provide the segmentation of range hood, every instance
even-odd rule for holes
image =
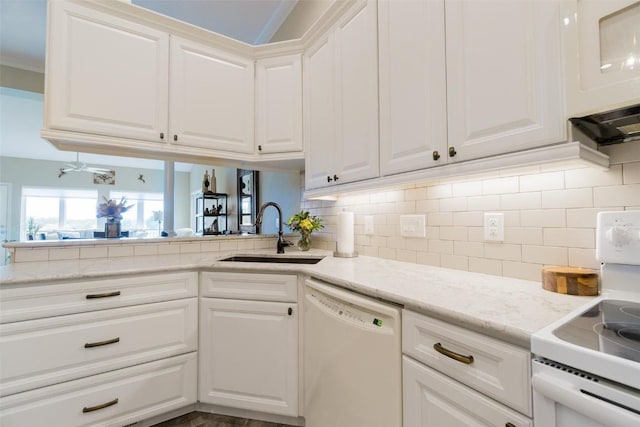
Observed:
[[[640,140],[640,103],[610,111],[598,113],[576,118],[570,118],[569,121],[575,126],[587,137],[600,145],[608,145],[621,143],[636,140]]]

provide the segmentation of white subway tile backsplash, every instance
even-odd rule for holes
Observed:
[[[586,268],[599,269],[600,267],[600,262],[596,260],[595,253],[595,249],[569,248],[568,254],[569,258],[569,266]]]
[[[495,275],[499,276],[502,275],[502,261],[482,258],[469,257],[468,265],[469,271],[479,273]]]
[[[520,261],[521,259],[521,246],[519,245],[500,243],[484,243],[484,257],[491,259],[509,260]]]
[[[567,228],[559,229],[551,228],[549,229],[544,229],[544,245],[547,246],[569,247],[580,248],[595,248],[595,230],[590,228]]]
[[[500,196],[500,209],[505,210],[537,209],[541,208],[541,192],[528,192],[526,193],[505,194]]]
[[[476,196],[468,198],[468,209],[471,211],[490,211],[499,210],[501,201],[500,199],[500,195],[490,195],[486,196]]]
[[[440,199],[440,211],[444,212],[451,211],[463,211],[467,210],[467,197],[458,197],[456,198],[446,198]]]
[[[633,162],[631,163],[627,163],[622,165],[623,171],[623,182],[625,185],[632,184],[640,184],[640,162]]]
[[[596,187],[593,189],[594,195],[594,207],[608,207],[624,205],[625,206],[635,206],[640,205],[640,184],[632,184],[628,185],[624,185],[607,187]]]
[[[521,225],[524,227],[566,227],[566,211],[563,209],[546,209],[544,210],[540,209],[538,210],[524,210],[520,212]]]
[[[570,208],[593,207],[593,192],[592,188],[583,188],[579,189],[562,190],[550,191],[542,191],[542,208],[545,209]]]
[[[483,226],[484,222],[484,212],[468,211],[466,212],[453,212],[453,225],[458,226]]]
[[[434,212],[427,214],[427,224],[431,226],[444,226],[453,225],[453,214],[450,212]]]
[[[398,250],[397,253],[397,261],[401,261],[405,262],[416,263],[417,261],[417,253],[416,251],[406,250]]]
[[[410,239],[406,239],[406,250],[409,250],[419,252],[427,252],[428,250],[428,240],[423,238],[412,238]]]
[[[439,212],[439,200],[435,199],[429,199],[425,200],[416,200],[416,213],[422,213]]]
[[[458,241],[454,241],[454,255],[462,255],[472,257],[484,257],[484,243],[480,242]]]
[[[444,226],[440,228],[440,240],[468,241],[468,231],[467,227],[453,226]]]
[[[453,255],[447,254],[441,254],[441,267],[459,270],[468,271],[468,257],[464,256]]]
[[[566,226],[572,228],[593,228],[595,229],[597,221],[597,216],[598,212],[609,210],[622,210],[622,207],[616,207],[611,209],[607,208],[591,208],[569,209],[566,210]]]
[[[539,227],[505,227],[505,238],[503,242],[513,244],[543,245],[543,229]]]
[[[482,181],[483,195],[493,194],[497,194],[516,193],[519,191],[519,181],[518,177],[504,177],[506,178],[491,179]]]
[[[474,196],[478,196],[482,194],[482,183],[479,181],[470,181],[466,182],[460,182],[452,184],[452,196],[455,197]]]
[[[568,265],[568,251],[566,247],[537,246],[529,245],[522,245],[522,261],[526,263],[530,263],[550,265],[559,265],[564,266]]]
[[[520,188],[519,189],[520,192],[529,192],[545,190],[553,190],[564,189],[564,174],[561,170],[556,172],[540,173],[539,174],[523,175],[519,177]]]
[[[429,240],[429,252],[437,253],[442,254],[453,254],[453,241],[439,240]]]
[[[79,247],[67,247],[65,248],[57,248],[49,250],[49,261],[66,260],[79,259]]]
[[[565,184],[567,189],[576,188],[594,187],[599,186],[622,185],[622,165],[612,165],[610,168],[605,170],[589,167],[578,169],[568,170],[564,172],[565,176]]]
[[[397,260],[397,251],[398,250],[385,247],[384,248],[380,247],[378,251],[378,255],[380,258],[393,260]]]
[[[417,253],[417,263],[420,264],[429,265],[439,267],[440,265],[440,254],[436,253],[428,252],[424,252],[426,253]]]
[[[469,241],[474,242],[480,242],[484,241],[484,232],[483,227],[469,227],[468,230],[468,237]]]
[[[427,188],[425,187],[421,187],[419,188],[409,189],[405,191],[404,199],[407,201],[411,201],[424,200],[427,198]]]
[[[542,264],[519,262],[503,261],[502,266],[502,275],[506,277],[510,277],[514,278],[541,282],[541,273],[543,265]]]
[[[440,184],[436,185],[427,187],[427,199],[434,199],[447,198],[452,196],[452,184]]]

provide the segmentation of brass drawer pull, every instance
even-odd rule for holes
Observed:
[[[121,340],[118,336],[117,338],[112,339],[99,342],[90,343],[86,343],[84,344],[84,348],[90,348],[102,346],[117,343]]]
[[[474,359],[472,355],[467,356],[452,351],[443,347],[440,343],[436,343],[433,347],[436,351],[442,354],[455,360],[465,364],[469,364],[473,363]]]
[[[119,399],[115,397],[115,399],[109,402],[91,407],[84,407],[82,411],[83,413],[87,413],[95,411],[109,407],[114,405],[118,403]]]
[[[102,298],[113,297],[121,295],[121,291],[114,291],[116,292],[111,292],[99,294],[88,294],[86,295],[86,299],[95,299]]]

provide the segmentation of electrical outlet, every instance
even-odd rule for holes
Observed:
[[[425,237],[426,235],[425,229],[426,219],[425,215],[400,215],[400,235],[404,237]]]
[[[374,219],[373,215],[366,215],[364,218],[364,234],[367,235],[373,235],[374,233]]]
[[[484,241],[495,241],[500,242],[504,241],[504,213],[496,213],[486,212],[484,215]]]

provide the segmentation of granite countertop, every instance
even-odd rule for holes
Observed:
[[[529,349],[531,334],[578,308],[586,305],[594,298],[558,294],[543,290],[539,282],[522,280],[362,256],[354,258],[335,258],[328,251],[312,250],[308,252],[291,252],[286,255],[301,256],[325,255],[324,259],[315,265],[223,262],[219,260],[238,253],[228,252],[112,258],[83,260],[18,263],[0,267],[0,285],[13,287],[28,283],[101,278],[119,275],[163,272],[167,271],[221,269],[228,271],[287,273],[305,274],[363,294],[399,304],[405,307]],[[265,250],[241,253],[264,254]]]

